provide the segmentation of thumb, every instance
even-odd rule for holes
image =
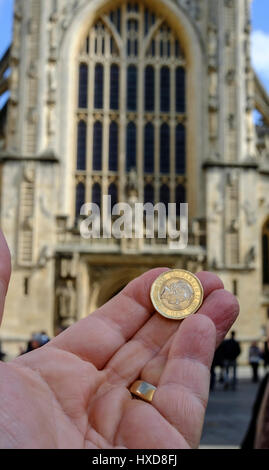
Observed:
[[[7,243],[3,234],[0,229],[0,324],[2,319],[4,307],[5,299],[7,291],[11,273],[11,261],[10,252]]]

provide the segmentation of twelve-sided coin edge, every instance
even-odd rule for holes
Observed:
[[[152,284],[150,292],[150,296],[153,306],[158,313],[167,318],[171,319],[180,320],[185,318],[192,314],[196,313],[200,307],[203,301],[204,294],[203,287],[198,277],[188,271],[181,269],[171,269],[173,270],[166,271],[158,276]],[[190,284],[194,292],[194,300],[189,307],[188,307],[181,313],[178,311],[173,312],[162,304],[158,297],[158,293],[164,281],[164,278],[167,277],[168,279],[172,277],[173,273],[180,273],[184,274],[181,278]]]

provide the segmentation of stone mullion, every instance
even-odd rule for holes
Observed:
[[[91,59],[90,60],[88,66],[88,78],[89,76],[88,83],[88,122],[89,150],[87,162],[87,169],[89,173],[92,173],[92,131],[94,120],[93,116],[94,108],[94,81],[95,65],[95,61]],[[93,44],[93,41],[91,41],[91,48]]]
[[[122,10],[121,20],[122,42],[123,45],[120,60],[121,64],[119,68],[120,72],[119,102],[119,163],[118,161],[119,169],[119,201],[125,201],[125,190],[126,176],[125,172],[126,158],[126,128],[127,124],[126,113],[126,108],[127,104],[126,99],[126,82],[127,78],[126,73],[126,51],[125,47],[126,43],[126,5],[122,5]]]
[[[38,77],[38,69],[39,47],[40,42],[39,38],[40,32],[40,21],[41,7],[40,0],[32,0],[30,4],[30,11],[31,17],[28,23],[28,28],[30,31],[28,47],[29,58],[28,69],[28,88],[27,92],[28,106],[26,118],[26,138],[24,144],[24,149],[27,154],[33,154],[36,150],[37,144],[36,140],[37,122]]]
[[[110,47],[108,34],[105,34],[105,51],[104,74],[104,103],[103,132],[102,137],[103,141],[102,146],[102,196],[108,195],[108,189],[109,185],[108,176],[108,165],[109,143],[109,127],[110,123],[109,112],[110,105],[109,101],[110,95],[110,72],[109,49]],[[107,208],[105,205],[102,209],[104,214],[108,213],[107,212]]]
[[[159,191],[160,183],[160,130],[160,66],[158,63],[155,68],[155,87],[156,85],[155,92],[155,199],[158,203],[160,200],[160,195]]]
[[[140,28],[139,41],[138,73],[138,82],[137,99],[138,105],[137,109],[138,113],[137,124],[138,127],[137,132],[137,163],[138,185],[138,200],[143,202],[144,198],[144,188],[143,155],[144,151],[143,146],[144,138],[143,131],[145,123],[144,122],[144,79],[145,59],[141,53],[143,45],[143,36],[144,26],[143,15],[141,15],[139,24]]]
[[[76,114],[75,121],[75,129],[74,133],[73,150],[73,154],[75,157],[73,161],[73,177],[74,185],[73,183],[74,188],[73,193],[73,197],[71,198],[72,204],[71,212],[73,215],[74,220],[75,218],[75,214],[76,196],[77,176],[78,171],[77,168],[77,148],[78,128],[78,124],[79,120],[77,115]]]
[[[94,120],[93,116],[90,112],[88,118],[87,141],[87,174],[89,178],[89,180],[91,180],[93,175],[92,170],[92,161],[93,141],[93,132]],[[89,194],[89,201],[91,201],[91,191]]]
[[[175,129],[176,123],[174,119],[172,119],[170,125],[170,181],[169,185],[170,189],[170,202],[175,202],[175,188],[176,184],[175,165]]]
[[[176,85],[175,80],[175,66],[174,64],[170,66],[170,75],[171,79],[170,84],[170,97],[171,109],[170,114],[171,112],[170,129],[170,186],[170,202],[175,202],[175,182],[176,178],[175,157],[175,135],[176,119],[175,98],[176,94],[175,89]]]

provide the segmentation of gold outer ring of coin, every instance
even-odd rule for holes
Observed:
[[[170,319],[179,320],[183,319],[196,312],[202,304],[204,295],[203,287],[199,279],[192,273],[186,270],[180,269],[172,269],[163,273],[156,278],[151,287],[150,295],[152,303],[157,312],[163,316]],[[161,298],[161,293],[162,293],[166,283],[174,279],[177,281],[184,281],[192,290],[192,298],[186,308],[171,308],[167,307],[167,302],[165,303]]]

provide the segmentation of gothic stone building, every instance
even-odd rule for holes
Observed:
[[[67,325],[87,315],[114,295],[133,278],[152,267],[161,266],[185,268],[194,272],[201,269],[213,270],[223,279],[226,288],[238,295],[241,306],[241,315],[235,327],[241,340],[259,339],[269,311],[269,139],[268,134],[269,98],[252,70],[250,58],[250,0],[65,0],[16,0],[14,7],[13,42],[0,63],[0,93],[9,90],[9,99],[1,114],[0,182],[1,226],[7,238],[12,255],[13,271],[1,336],[6,348],[11,340],[24,341],[32,331],[46,330],[51,336],[59,325]],[[102,239],[82,239],[78,228],[80,206],[86,201],[102,205],[102,195],[111,195],[112,201],[189,202],[189,244],[183,251],[171,250],[168,239]],[[253,109],[258,109],[262,116],[259,127],[254,126]]]

